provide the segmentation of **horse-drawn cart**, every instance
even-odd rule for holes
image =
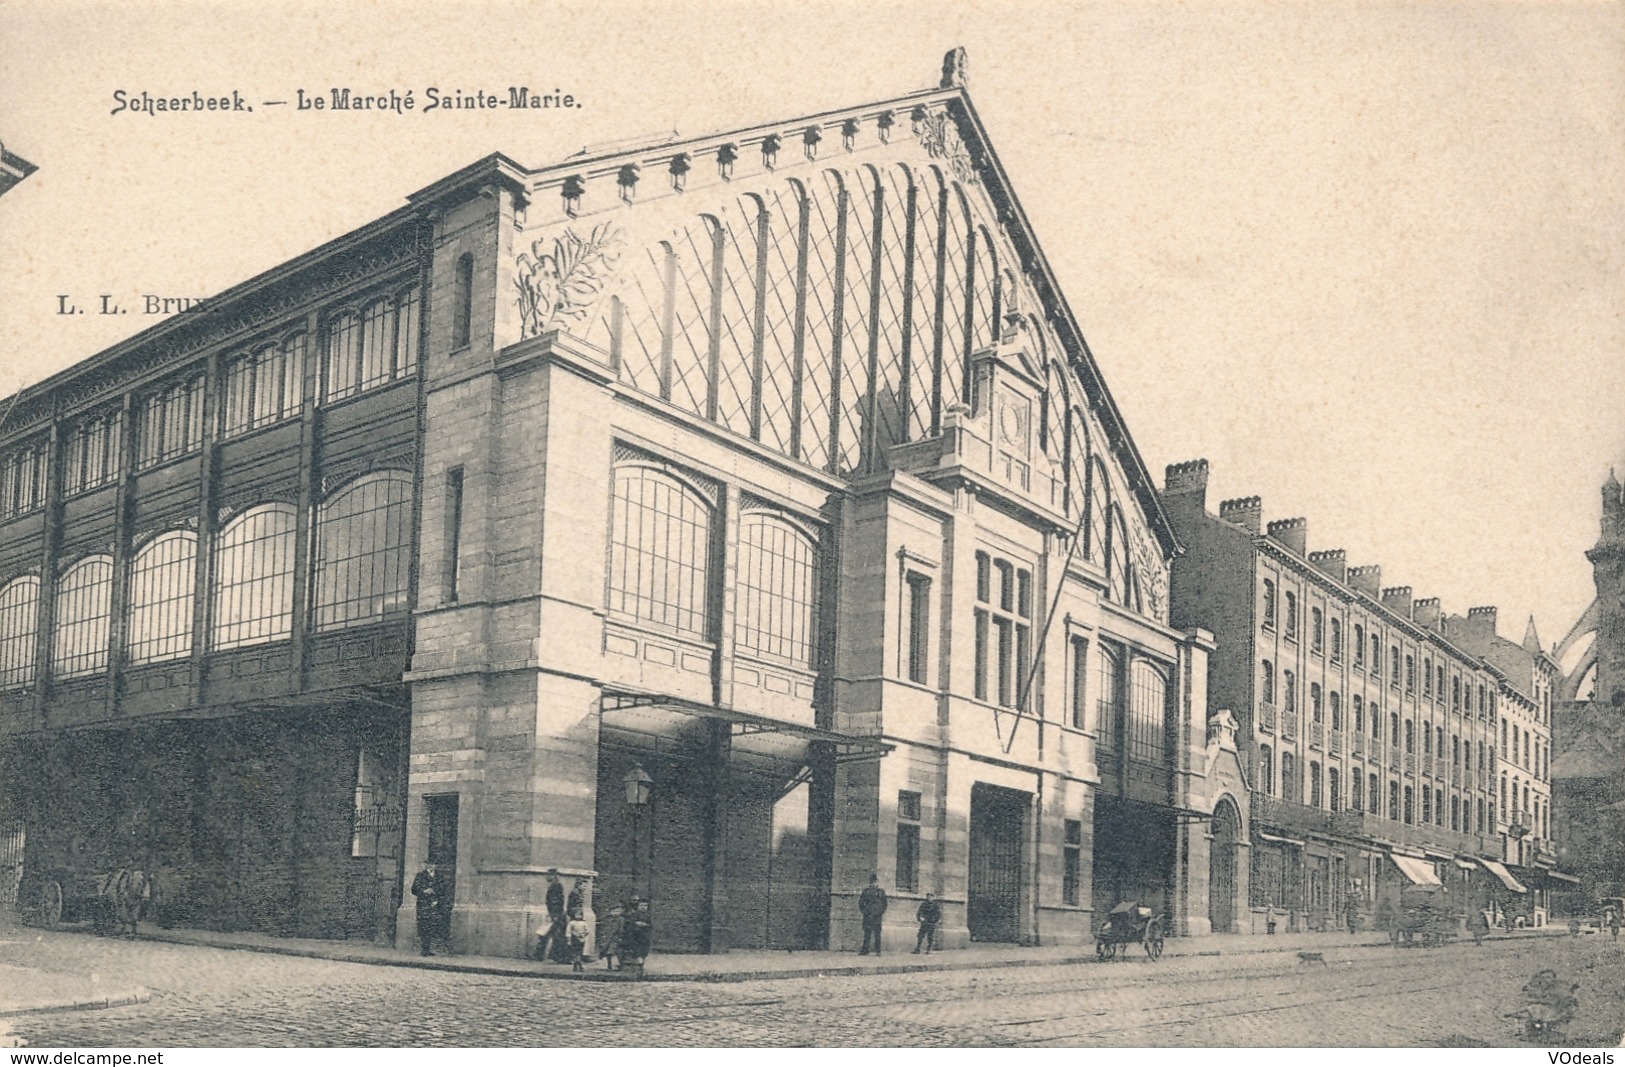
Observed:
[[[1435,946],[1444,944],[1456,938],[1462,918],[1454,911],[1449,894],[1437,886],[1408,886],[1401,892],[1399,908],[1395,912],[1390,934],[1394,946],[1419,944],[1425,946]]]
[[[1140,943],[1149,959],[1156,960],[1162,954],[1164,942],[1161,916],[1154,914],[1152,909],[1129,900],[1115,906],[1102,923],[1097,934],[1097,957],[1102,960],[1110,960],[1127,955],[1127,945]]]
[[[106,935],[136,933],[144,906],[151,896],[151,882],[139,867],[125,866],[106,872],[82,873],[61,866],[34,871],[25,868],[17,898],[17,904],[22,920],[30,925],[54,928],[61,924],[88,921],[97,932]]]

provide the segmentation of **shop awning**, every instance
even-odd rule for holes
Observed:
[[[1421,859],[1390,853],[1390,857],[1396,866],[1413,884],[1438,886],[1442,884],[1437,876],[1432,864]]]
[[[601,689],[600,714],[639,708],[650,708],[703,718],[718,719],[729,722],[733,735],[776,733],[811,742],[822,742],[832,746],[838,763],[856,762],[879,759],[895,747],[877,737],[848,734],[794,723],[751,712],[696,701],[670,695],[627,688],[606,686]]]
[[[1500,863],[1494,860],[1480,859],[1480,864],[1493,875],[1509,890],[1515,893],[1524,893],[1528,890]]]
[[[1582,880],[1578,877],[1554,870],[1548,870],[1546,873],[1548,878],[1576,885],[1582,884]]]
[[[1305,842],[1301,840],[1272,834],[1260,831],[1258,836],[1262,840],[1267,842],[1286,845],[1301,848],[1305,846]]]
[[[1461,869],[1471,871],[1477,869],[1477,865],[1471,861],[1457,858],[1453,861],[1457,867]]]

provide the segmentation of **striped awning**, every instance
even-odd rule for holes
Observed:
[[[1528,890],[1500,863],[1494,860],[1480,859],[1480,864],[1500,881],[1510,891],[1516,893],[1524,893]]]
[[[1266,832],[1260,831],[1258,835],[1261,840],[1267,842],[1301,848],[1306,844],[1303,840],[1271,834]]]
[[[1438,886],[1442,884],[1430,862],[1417,858],[1390,853],[1390,857],[1395,865],[1413,884]]]

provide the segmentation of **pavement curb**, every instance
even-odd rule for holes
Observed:
[[[444,972],[561,981],[691,983],[719,984],[815,977],[842,977],[883,976],[912,973],[1091,964],[1100,962],[1092,952],[1060,956],[990,959],[964,954],[966,958],[876,966],[843,965],[764,968],[751,970],[674,973],[646,972],[640,977],[620,972],[589,970],[578,974],[567,970],[539,970],[514,964],[459,962],[453,957],[391,956],[267,943],[226,942],[160,932],[143,932],[140,940],[380,966],[411,968]],[[1244,937],[1232,948],[1181,951],[1173,945],[1165,955],[1173,958],[1287,954],[1309,951],[1332,951],[1338,948],[1382,948],[1391,945],[1387,937],[1320,948],[1310,945],[1258,945],[1258,938]],[[1484,940],[1503,940],[1558,935],[1532,931],[1514,935],[1490,936]]]
[[[36,1014],[104,1009],[144,1003],[150,1000],[151,992],[142,986],[128,991],[85,999],[73,999],[47,1002],[22,1008],[0,1009],[0,1019],[7,1019]]]

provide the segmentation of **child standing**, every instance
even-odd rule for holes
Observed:
[[[617,905],[610,908],[606,918],[598,923],[598,949],[600,957],[604,959],[608,970],[618,970],[620,961],[622,932],[624,923],[622,906]]]
[[[571,914],[566,929],[572,969],[576,973],[584,972],[584,959],[585,949],[591,930],[583,915],[582,910],[578,907]]]

